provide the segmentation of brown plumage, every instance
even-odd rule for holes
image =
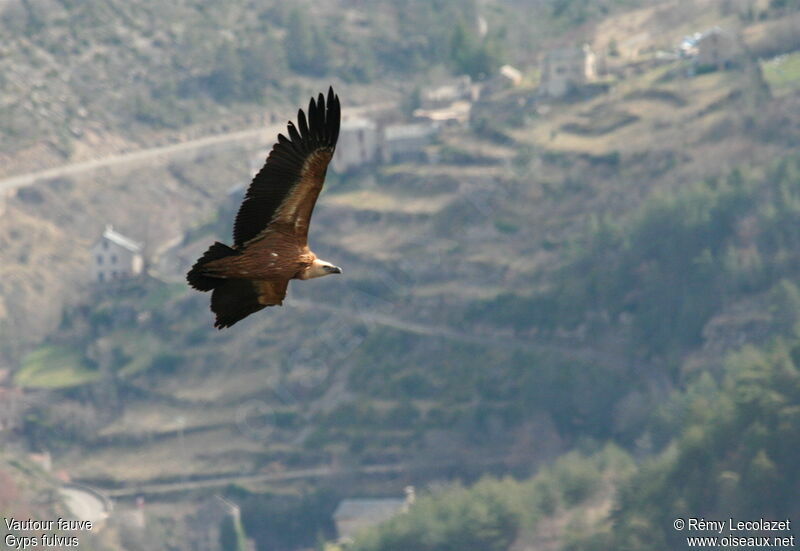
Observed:
[[[319,259],[308,247],[307,240],[310,219],[325,178],[327,168],[335,150],[340,124],[340,101],[330,87],[326,100],[322,94],[309,102],[308,119],[302,109],[298,113],[298,124],[288,123],[288,138],[280,134],[264,165],[250,185],[235,220],[233,248],[216,241],[194,265],[187,275],[187,280],[192,287],[201,291],[212,291],[211,308],[216,315],[215,328],[229,327],[245,317],[268,306],[281,305],[290,279],[308,279],[341,272],[339,268]]]

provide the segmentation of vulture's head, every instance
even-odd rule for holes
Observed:
[[[343,270],[329,262],[319,259],[315,259],[310,266],[300,273],[299,279],[304,280],[316,278],[332,274],[341,274]]]

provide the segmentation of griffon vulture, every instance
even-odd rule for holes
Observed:
[[[216,315],[215,328],[229,327],[247,316],[268,306],[281,305],[291,279],[305,280],[343,272],[339,267],[318,258],[308,247],[307,238],[311,215],[325,178],[327,168],[335,149],[340,127],[340,102],[331,87],[325,100],[323,94],[309,102],[308,119],[302,110],[298,111],[297,124],[288,123],[288,138],[280,134],[265,163],[250,185],[235,220],[232,247],[216,241],[195,264],[187,274],[187,282],[198,291],[212,291],[211,309]]]

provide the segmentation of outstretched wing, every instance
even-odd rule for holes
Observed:
[[[302,109],[298,113],[298,126],[289,121],[288,128],[289,139],[279,133],[278,141],[273,147],[263,168],[254,178],[237,215],[234,227],[234,243],[237,248],[262,233],[266,228],[271,227],[306,238],[311,214],[323,184],[328,165],[333,155],[339,132],[341,114],[338,96],[329,88],[327,102],[321,93],[316,101],[312,98],[308,108],[308,120]]]
[[[268,306],[281,305],[285,297],[288,285],[288,280],[278,282],[237,279],[227,279],[213,290],[211,301],[211,309],[216,315],[215,327],[221,329],[231,326],[246,317]]]

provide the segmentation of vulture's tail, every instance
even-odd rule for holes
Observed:
[[[211,291],[226,280],[210,276],[205,272],[204,265],[212,261],[239,254],[237,251],[226,245],[216,241],[193,266],[187,274],[186,278],[190,286],[200,291]]]

